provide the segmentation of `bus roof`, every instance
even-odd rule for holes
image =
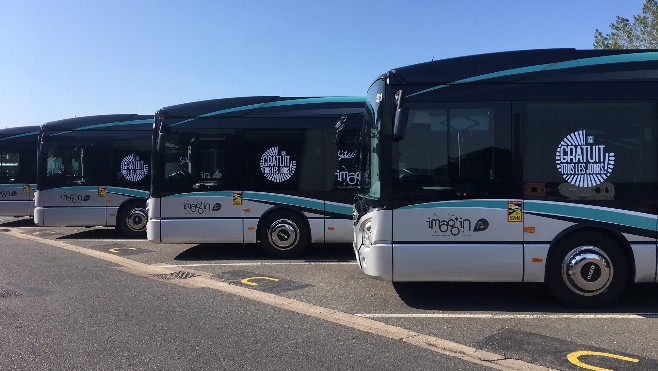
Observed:
[[[104,131],[111,130],[152,130],[153,124],[153,115],[123,114],[113,114],[111,115],[101,115],[72,118],[49,122],[42,125],[41,129],[49,131],[70,131],[93,130],[100,130]]]
[[[569,82],[658,79],[658,50],[588,50],[566,49],[540,49],[502,52],[459,57],[428,62],[397,68],[389,71],[388,75],[397,78],[401,83],[449,85],[473,83],[553,82]],[[612,72],[620,72],[620,74],[609,74]],[[631,75],[628,71],[635,71]]]
[[[172,125],[183,125],[202,118],[219,117],[275,117],[314,116],[320,117],[363,112],[365,101],[364,97],[343,96],[321,97],[290,97],[268,96],[253,96],[249,97],[227,98],[195,102],[171,106],[160,109],[156,114],[156,120],[163,120],[172,119]]]
[[[32,136],[38,136],[40,127],[38,126],[23,126],[21,127],[15,127],[3,129],[0,129],[0,141]]]

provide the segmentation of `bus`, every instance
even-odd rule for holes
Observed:
[[[36,187],[36,164],[39,126],[24,126],[4,129],[0,129],[0,216],[24,217],[33,215],[34,203],[33,198]]]
[[[439,60],[393,69],[378,77],[368,89],[360,158],[361,183],[355,205],[354,248],[362,272],[392,282],[436,281],[453,282],[542,282],[558,301],[569,306],[590,307],[610,305],[633,283],[657,283],[657,157],[658,51],[547,49],[484,54]]]
[[[35,202],[34,223],[39,226],[80,226],[89,227],[98,226],[115,227],[128,237],[145,237],[146,221],[147,217],[145,203],[148,196],[150,183],[151,133],[153,125],[153,116],[132,114],[114,114],[71,118],[42,124],[39,145],[37,187]]]
[[[303,97],[255,96],[202,101],[162,108],[155,115],[152,180],[150,197],[147,203],[148,214],[147,239],[155,243],[259,243],[266,253],[275,257],[293,257],[301,255],[311,243],[351,243],[353,191],[358,182],[357,164],[358,138],[363,119],[365,97]],[[336,150],[336,124],[342,117],[345,125],[343,150]]]

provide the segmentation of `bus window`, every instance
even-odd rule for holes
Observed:
[[[242,164],[238,141],[235,134],[194,135],[178,134],[168,135],[165,147],[164,161],[166,190],[196,192],[204,190],[225,190],[239,187],[241,183]]]
[[[69,145],[54,145],[48,150],[46,162],[46,176],[44,184],[50,187],[82,185],[86,185],[98,183],[100,175],[95,168],[93,158],[101,156],[93,146]]]
[[[401,188],[400,197],[411,200],[432,201],[451,199],[499,197],[509,191],[511,156],[509,140],[496,135],[496,125],[505,126],[506,122],[498,118],[495,107],[453,108],[414,107],[410,104],[409,120],[405,138],[398,143],[397,183]],[[506,117],[505,112],[500,112],[500,116]]]
[[[19,166],[19,160],[20,156],[19,153],[5,152],[0,155],[0,183],[14,183],[16,178],[18,174]]]

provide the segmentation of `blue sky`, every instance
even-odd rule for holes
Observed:
[[[595,28],[607,33],[616,16],[630,17],[640,13],[644,0],[467,0],[381,1],[209,0],[56,0],[0,0],[0,128],[27,125],[39,125],[49,121],[89,115],[120,113],[152,114],[161,107],[200,100],[255,95],[307,96],[338,95],[364,95],[370,83],[379,75],[395,67],[456,56],[508,50],[565,47],[587,49],[592,47]]]

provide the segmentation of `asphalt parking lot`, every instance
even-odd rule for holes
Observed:
[[[399,338],[408,343],[465,361],[473,367],[516,367],[513,362],[518,362],[521,369],[530,364],[551,369],[579,370],[583,369],[658,370],[658,289],[654,286],[637,286],[614,307],[591,311],[574,310],[560,306],[550,298],[541,285],[438,283],[393,284],[372,279],[359,271],[350,245],[330,245],[316,246],[301,258],[293,260],[271,260],[254,245],[188,244],[152,244],[145,240],[124,238],[110,228],[37,228],[27,219],[8,219],[0,220],[0,229],[7,235],[52,249],[59,249],[110,262],[129,274],[157,279],[161,282],[189,289],[200,286],[211,289],[205,293],[210,297],[217,291],[246,298],[264,306],[273,306],[382,337]],[[10,279],[0,276],[0,287]],[[486,357],[502,357],[497,362]]]

